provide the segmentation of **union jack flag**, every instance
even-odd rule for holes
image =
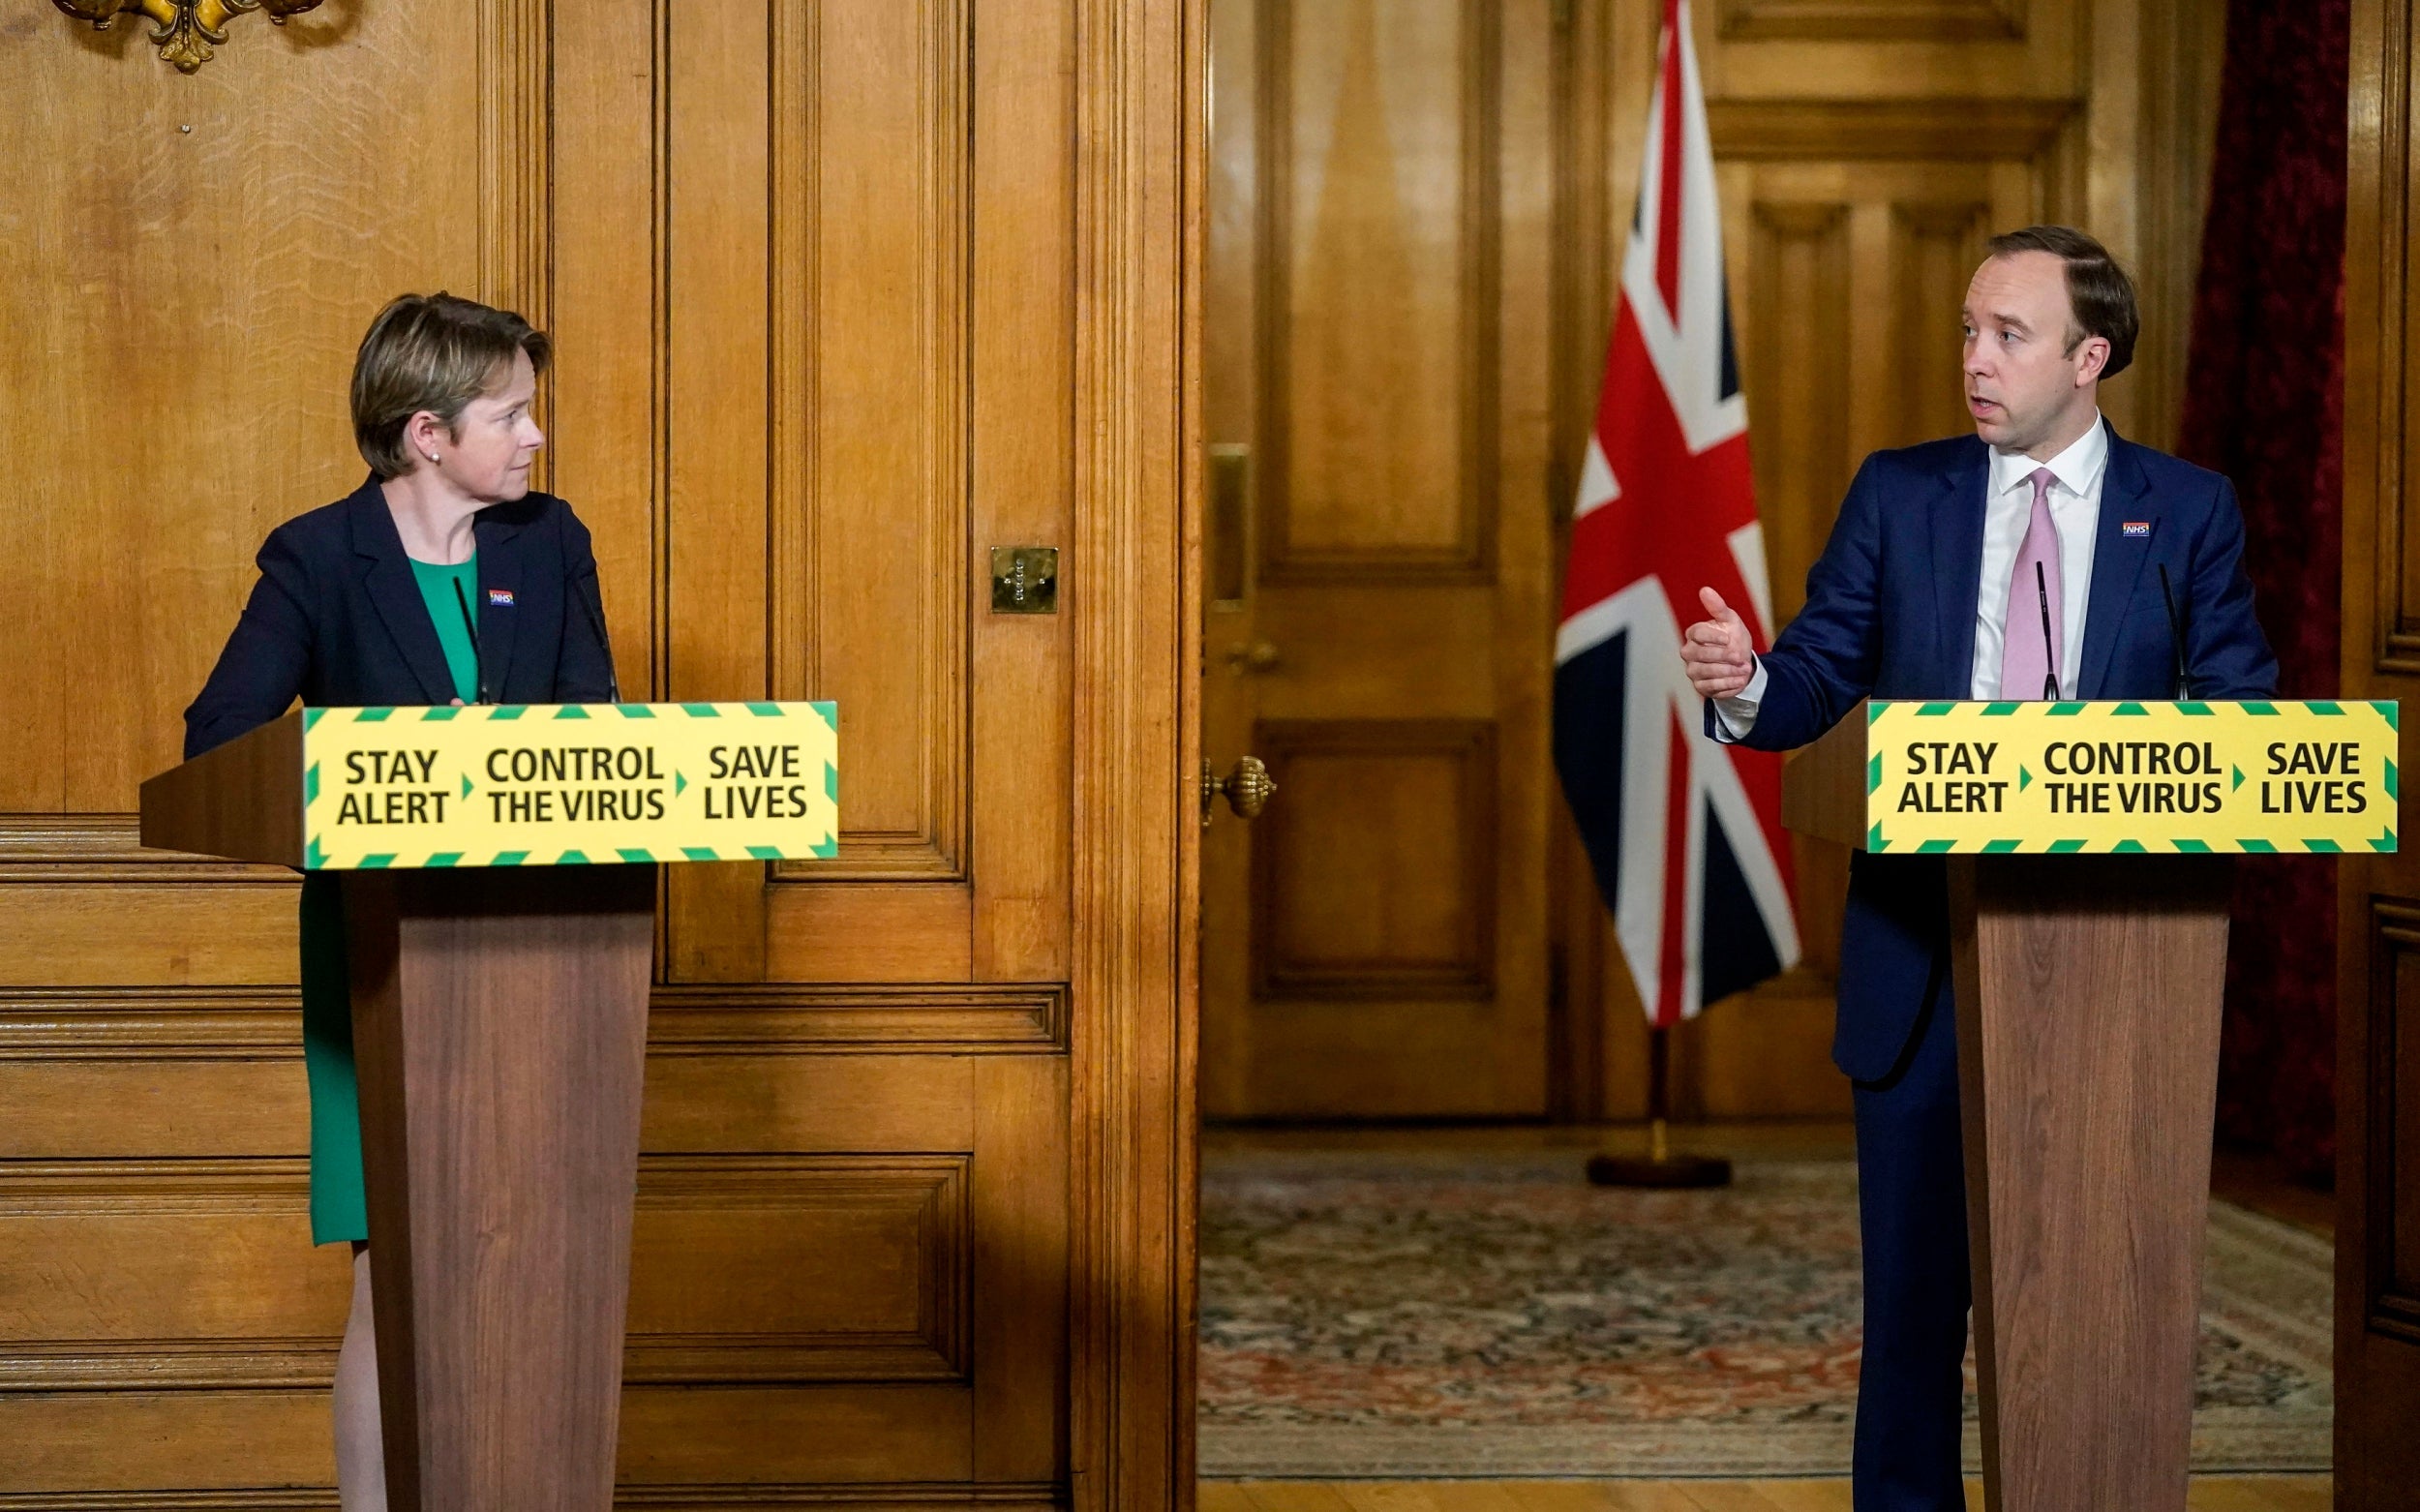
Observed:
[[[1760,652],[1770,643],[1772,615],[1729,316],[1714,169],[1685,0],[1666,0],[1649,130],[1600,402],[1579,481],[1557,650],[1555,750],[1558,769],[1643,1003],[1653,1024],[1666,1027],[1795,963],[1799,953],[1791,853],[1780,820],[1780,756],[1714,742],[1703,734],[1702,702],[1685,680],[1679,654],[1681,627],[1706,617],[1696,594],[1709,585],[1739,614]]]

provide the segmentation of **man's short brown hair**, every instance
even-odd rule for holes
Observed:
[[[552,351],[549,339],[517,315],[441,292],[398,297],[374,319],[361,343],[351,381],[350,404],[357,447],[379,479],[399,477],[411,469],[402,435],[413,414],[430,411],[457,437],[460,414],[472,400],[495,391],[508,379],[515,351],[527,352],[535,372],[544,373]]]
[[[2139,330],[2139,313],[2135,289],[2127,273],[2095,238],[2075,228],[2056,226],[2034,226],[1994,236],[1986,243],[1987,257],[1996,257],[2031,251],[2046,252],[2064,261],[2067,287],[2076,330],[2071,333],[2066,348],[2071,352],[2083,338],[2096,335],[2109,342],[2109,357],[2099,378],[2113,378],[2130,366]]]

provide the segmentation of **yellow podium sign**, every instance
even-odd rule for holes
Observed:
[[[1972,854],[2099,852],[2274,853],[2392,852],[2397,849],[2398,706],[2391,702],[1928,702],[1874,700],[1867,705],[1867,847],[1870,851]]]
[[[303,713],[304,858],[313,870],[797,859],[836,855],[838,780],[835,705],[797,702],[307,709]]]

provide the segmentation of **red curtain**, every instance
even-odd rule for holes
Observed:
[[[2283,696],[2333,697],[2339,686],[2343,257],[2346,158],[2348,0],[2230,0],[2212,188],[2204,232],[2179,452],[2232,478],[2246,515],[2248,562],[2261,621],[2280,659]],[[2335,1027],[2334,866],[2321,859],[2275,859],[2239,862],[2226,989],[2218,1124],[2222,1143],[2277,1154],[2305,1178],[2324,1180],[2333,1169]]]

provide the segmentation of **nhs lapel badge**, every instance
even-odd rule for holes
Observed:
[[[487,601],[490,607],[514,607],[515,597],[512,590],[500,588],[489,588],[487,591]]]
[[[2151,523],[2147,521],[2122,521],[2120,528],[2122,537],[2133,538],[2147,538],[2151,533]]]

